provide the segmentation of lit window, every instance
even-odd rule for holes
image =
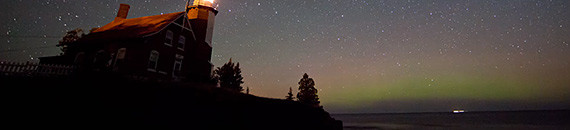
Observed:
[[[181,50],[184,50],[186,40],[184,36],[180,36],[178,40],[177,48]]]
[[[150,54],[148,66],[148,70],[151,71],[156,71],[157,66],[159,57],[159,52],[158,52],[154,50],[152,50]]]
[[[167,45],[172,46],[173,39],[173,35],[174,35],[172,31],[168,30],[166,33],[165,43],[163,44]]]

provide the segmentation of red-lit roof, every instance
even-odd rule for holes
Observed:
[[[159,31],[178,18],[185,13],[183,12],[179,12],[175,13],[172,13],[159,15],[128,19],[118,21],[114,21],[108,24],[93,31],[90,35],[99,38],[131,38],[142,37]]]

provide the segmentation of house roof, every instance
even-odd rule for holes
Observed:
[[[116,21],[112,21],[112,22],[91,32],[90,34],[92,38],[107,38],[105,39],[114,38],[132,38],[143,37],[150,34],[157,32],[161,30],[184,14],[184,12],[175,12],[177,13],[172,13],[159,15],[149,16],[137,18],[128,19]]]

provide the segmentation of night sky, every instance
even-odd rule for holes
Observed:
[[[216,0],[219,5],[214,34],[212,61],[217,68],[230,59],[240,63],[245,84],[254,95],[283,99],[291,86],[295,91],[304,72],[315,80],[321,102],[325,109],[333,113],[376,112],[408,112],[449,111],[453,109],[480,110],[513,110],[568,109],[570,102],[570,1],[565,0],[357,0]],[[37,57],[58,55],[60,50],[55,46],[67,30],[78,28],[86,30],[105,25],[114,19],[120,3],[131,4],[129,18],[184,11],[185,0],[3,0],[0,4],[0,61],[38,62]]]

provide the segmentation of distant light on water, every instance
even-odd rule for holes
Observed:
[[[453,110],[453,113],[464,113],[466,111],[462,110]]]

